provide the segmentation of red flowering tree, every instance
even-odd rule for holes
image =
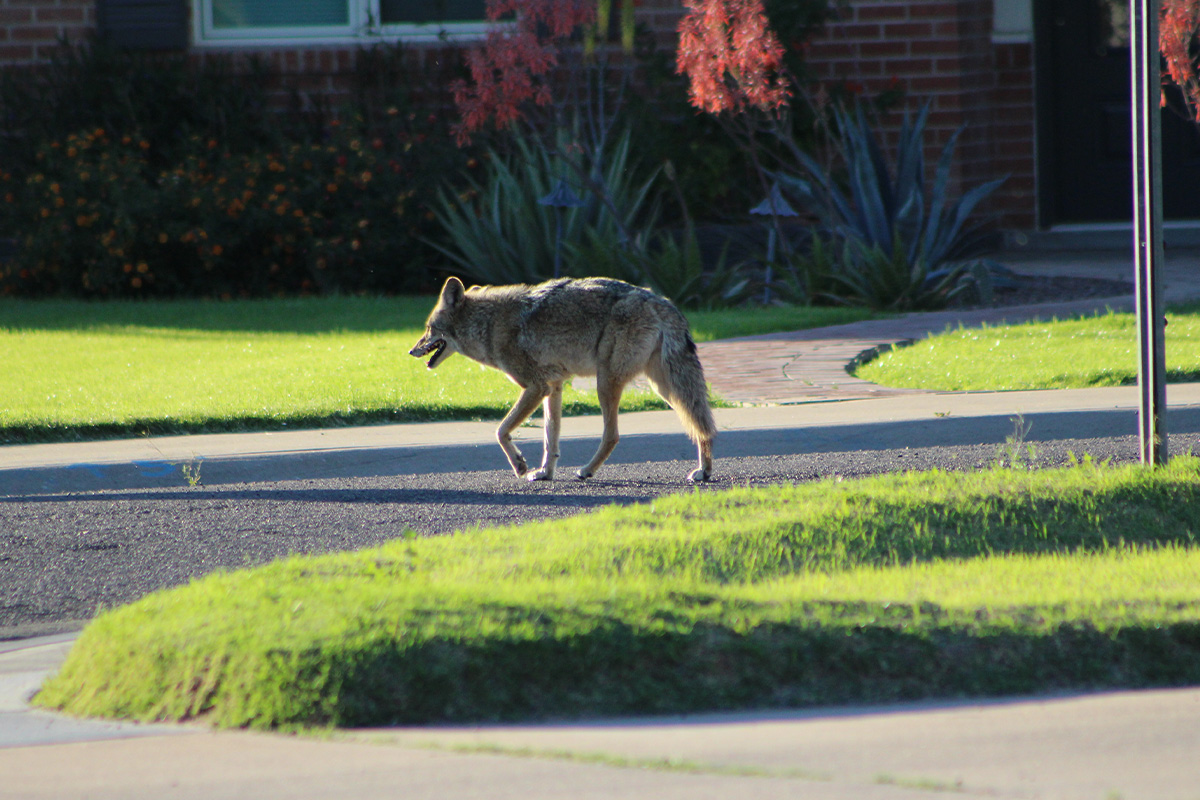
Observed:
[[[1168,80],[1179,87],[1187,116],[1194,122],[1200,125],[1200,37],[1200,0],[1162,0],[1159,37],[1161,50],[1166,64],[1167,74],[1164,78],[1164,85]],[[1164,92],[1163,105],[1168,104],[1167,96]]]
[[[781,122],[791,96],[792,85],[784,65],[785,49],[772,29],[762,0],[682,0],[687,12],[679,25],[679,42],[676,57],[676,71],[689,80],[689,100],[694,107],[717,117],[726,131],[749,158],[764,197],[770,195],[770,182],[760,156],[759,133],[765,128],[772,130],[777,137],[783,134]],[[771,214],[775,238],[783,239],[779,216]]]
[[[559,65],[563,46],[581,37],[588,52],[607,34],[615,3],[619,3],[621,41],[624,51],[632,51],[636,0],[486,0],[486,15],[494,24],[481,45],[468,51],[466,58],[470,79],[456,82],[452,89],[462,118],[455,131],[461,143],[490,123],[501,129],[522,118],[528,108],[552,103],[552,74]],[[791,92],[784,65],[785,49],[771,28],[762,0],[682,0],[687,13],[679,25],[680,38],[676,64],[678,73],[689,78],[691,101],[696,108],[714,114],[752,110],[777,112],[787,105]],[[806,20],[815,13],[806,9]]]
[[[782,71],[785,50],[769,24],[762,0],[683,0],[688,12],[679,25],[679,44],[677,54],[677,71],[689,78],[691,103],[699,109],[714,114],[752,109],[775,113],[787,104],[791,93],[789,81]]]
[[[589,52],[607,34],[614,0],[486,0],[486,15],[494,24],[481,45],[468,51],[466,57],[470,80],[459,80],[451,87],[462,118],[455,130],[460,144],[467,142],[472,134],[491,124],[502,129],[522,118],[531,106],[545,106],[553,101],[552,85],[554,72],[560,65],[560,53],[564,45],[581,35]],[[635,0],[616,0],[620,2],[621,38],[625,51],[633,47],[633,11]]]
[[[568,109],[585,110],[589,140],[576,145],[597,158],[630,86],[654,85],[651,66],[649,82],[630,81],[634,70],[646,64],[628,56],[634,51],[634,12],[641,0],[486,0],[486,14],[495,25],[481,43],[466,53],[467,77],[451,86],[460,115],[454,131],[460,145],[485,128],[505,129],[544,108],[554,113],[552,122],[530,126],[535,136],[545,136],[572,118]],[[761,183],[766,178],[759,160],[760,141],[778,150],[780,137],[798,130],[800,138],[812,138],[817,127],[807,124],[819,110],[809,101],[796,114],[786,114],[794,86],[802,85],[804,43],[831,13],[832,5],[824,0],[680,0],[685,13],[680,23],[674,71],[685,78],[690,104],[720,125],[746,155]],[[602,43],[618,40],[624,55],[612,60]],[[609,83],[611,66],[617,66],[618,82]],[[585,160],[567,156],[573,163]]]

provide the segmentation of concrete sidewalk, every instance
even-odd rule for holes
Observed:
[[[128,800],[253,798],[257,800],[511,798],[522,800],[649,797],[671,800],[802,797],[814,800],[893,800],[946,797],[946,792],[1004,798],[1197,800],[1200,788],[1200,688],[1019,699],[605,721],[591,723],[347,731],[325,739],[209,730],[201,727],[79,721],[19,707],[43,670],[60,660],[70,641],[59,640],[31,641],[0,656],[0,796],[8,800]],[[24,675],[25,687],[12,694]]]
[[[188,485],[185,469],[196,469],[207,487],[236,483],[472,471],[487,463],[504,468],[494,436],[495,422],[463,422],[389,425],[270,433],[223,434],[15,446],[0,449],[0,500],[51,494]],[[1018,418],[1030,424],[1029,441],[1136,435],[1139,397],[1136,386],[1070,390],[991,392],[904,392],[867,398],[768,406],[716,409],[718,470],[720,458],[816,452],[1001,443],[1013,432]],[[690,458],[693,451],[671,410],[620,415],[621,440],[611,463],[656,462]],[[1199,383],[1169,385],[1167,426],[1172,453],[1200,448],[1200,387]],[[599,417],[575,417],[564,420],[562,438],[564,456],[590,452],[602,430]],[[540,455],[541,427],[527,425],[514,435],[522,447]]]
[[[25,701],[65,656],[73,635],[0,643],[0,799],[19,798],[619,798],[944,798],[947,791],[1001,797],[1200,799],[1200,689],[1109,693],[1066,697],[601,722],[581,724],[359,731],[318,739],[211,731],[203,727],[82,721],[30,709]],[[825,330],[713,343],[701,351],[714,386],[726,398],[775,405],[717,410],[722,457],[829,448],[924,446],[1002,440],[1017,414],[1034,423],[1033,437],[1134,435],[1138,396],[1135,387],[1045,392],[929,393],[882,390],[849,377],[843,364],[865,349],[963,323],[974,324],[1119,307],[1124,298],[1103,298],[1080,303],[908,317]],[[0,497],[158,485],[186,481],[185,467],[202,469],[205,484],[390,473],[429,468],[428,449],[436,447],[438,468],[453,471],[495,449],[494,423],[437,423],[279,433],[165,438],[0,448]],[[678,423],[669,411],[622,416],[622,457],[661,461],[663,435],[678,437]],[[1127,278],[1128,257],[1060,255],[1013,265],[1018,271]],[[1189,449],[1200,434],[1200,385],[1173,385],[1167,390],[1173,453]],[[1200,278],[1193,262],[1169,260],[1164,292],[1171,301],[1200,296]],[[564,441],[598,436],[599,421],[575,419],[565,425]]]

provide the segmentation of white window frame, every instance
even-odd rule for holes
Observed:
[[[343,26],[325,26],[285,27],[218,30],[213,23],[213,0],[192,0],[192,41],[196,47],[255,47],[315,45],[362,44],[371,40],[386,41],[426,42],[478,40],[485,35],[491,24],[484,20],[460,22],[382,25],[378,22],[380,15],[380,0],[345,0],[349,8],[349,22]]]

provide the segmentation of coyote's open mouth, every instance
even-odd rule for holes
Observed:
[[[438,339],[430,344],[433,353],[427,362],[427,369],[433,369],[446,348],[447,344],[446,339]]]

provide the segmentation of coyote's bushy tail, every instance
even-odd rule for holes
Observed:
[[[685,318],[672,307],[673,314],[663,320],[662,339],[660,350],[660,376],[653,376],[658,389],[678,414],[689,437],[697,443],[711,441],[717,432],[708,399],[707,388],[702,366]]]

